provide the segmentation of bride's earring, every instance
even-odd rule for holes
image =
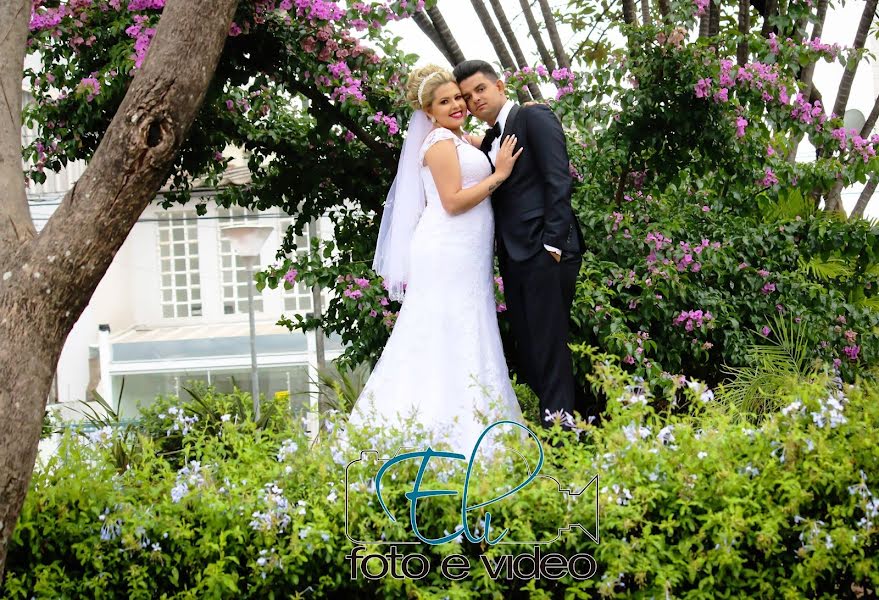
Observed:
[[[435,116],[431,116],[431,122],[434,124],[438,123],[437,122],[437,120]]]

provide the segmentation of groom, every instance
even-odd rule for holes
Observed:
[[[551,414],[561,410],[573,414],[575,407],[575,388],[570,351],[567,345],[570,313],[585,244],[571,205],[572,180],[564,133],[558,118],[543,104],[522,107],[507,99],[504,85],[488,62],[471,60],[456,65],[454,73],[470,112],[490,126],[481,148],[493,164],[501,142],[506,136],[515,134],[524,150],[508,179],[491,195],[495,218],[497,252],[514,343],[519,374],[538,396],[543,418],[547,409]]]

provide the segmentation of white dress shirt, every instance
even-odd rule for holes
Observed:
[[[488,155],[492,163],[495,164],[497,155],[499,150],[507,119],[511,110],[515,105],[512,101],[508,100],[502,108],[498,115],[496,122],[500,128],[500,135],[493,141],[488,153]],[[549,251],[561,255],[561,251],[554,247],[544,244],[544,247]]]

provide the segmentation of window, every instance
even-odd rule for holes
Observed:
[[[235,254],[229,241],[220,232],[219,237],[220,250],[219,254],[223,309],[224,314],[249,314],[247,299],[248,293],[248,287],[251,283],[247,268],[241,259]],[[260,216],[252,211],[239,207],[232,207],[228,209],[221,208],[218,213],[219,217],[220,228],[233,225],[251,224],[259,225]],[[261,294],[254,289],[254,312],[263,312],[263,299]]]
[[[284,312],[308,312],[312,310],[312,291],[309,286],[297,281],[291,290],[284,290]],[[296,235],[297,255],[307,254],[310,250],[311,239],[319,236],[317,223],[313,222],[306,225],[302,235]],[[294,223],[294,219],[287,217],[282,217],[279,221],[279,238],[282,242],[289,226]]]
[[[197,216],[193,210],[158,213],[159,228],[160,286],[162,313],[164,318],[174,318],[196,316],[201,316],[202,308],[197,240]]]

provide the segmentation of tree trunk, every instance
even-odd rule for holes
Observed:
[[[434,7],[425,9],[432,22],[435,29],[442,40],[453,60],[453,64],[456,65],[466,60],[464,55],[449,28],[441,13],[437,7]]]
[[[828,212],[843,212],[844,217],[844,207],[842,203],[841,194],[843,187],[843,183],[842,179],[838,179],[826,196],[824,210]]]
[[[665,22],[667,21],[671,11],[670,3],[669,0],[658,0],[659,11],[663,21]]]
[[[823,26],[826,20],[827,11],[830,0],[819,0],[817,7],[816,20],[812,30],[811,39],[820,38],[823,32]],[[801,74],[800,78],[804,86],[803,96],[808,99],[811,95],[813,77],[815,65],[815,61],[810,61],[804,68]]]
[[[494,50],[500,61],[502,68],[509,70],[515,70],[516,67],[510,54],[500,33],[493,22],[490,14],[484,4],[482,0],[471,0],[471,3],[476,13],[481,25],[493,47]]]
[[[500,0],[489,0],[492,8],[506,40],[509,45],[516,62],[520,69],[529,65],[512,29],[509,21],[504,11]],[[543,98],[539,88],[536,84],[529,84],[528,88],[532,96],[535,100],[539,100]]]
[[[642,22],[646,25],[651,25],[652,21],[650,11],[650,0],[641,0],[641,4]]]
[[[713,37],[718,36],[720,31],[720,17],[721,9],[719,0],[713,0],[709,2],[709,25],[708,36]]]
[[[869,178],[857,201],[855,206],[849,218],[863,218],[865,210],[869,202],[876,190],[879,179],[875,173],[872,173]]]
[[[852,85],[861,57],[860,51],[864,46],[867,36],[877,8],[877,0],[867,0],[860,20],[853,47],[854,52],[847,62],[838,90],[832,112],[839,116],[843,116],[847,105]]]
[[[45,405],[57,361],[65,340],[126,237],[167,177],[176,155],[202,103],[221,54],[238,0],[168,0],[144,65],[132,79],[128,91],[87,168],[38,236],[26,243],[16,245],[0,265],[0,316],[0,416],[0,574],[4,566],[10,539],[28,489],[37,452]],[[20,40],[27,30],[27,20],[13,19],[11,37]],[[0,140],[0,148],[20,147],[20,130]],[[2,72],[16,70],[19,86],[23,64],[3,61]],[[0,0],[0,16],[9,15],[9,5],[21,6],[21,0]],[[25,185],[20,172],[18,184]]]
[[[778,0],[766,0],[765,9],[765,13],[761,30],[762,37],[767,38],[773,31],[773,26],[770,19],[776,16],[778,9]]]
[[[737,45],[737,65],[742,66],[748,63],[749,50],[747,37],[750,31],[750,0],[739,0],[738,23],[738,30],[739,34],[742,38]]]
[[[413,14],[413,19],[417,25],[428,38],[440,51],[452,66],[456,64],[452,55],[429,18],[423,11],[419,10]]]
[[[520,5],[528,26],[530,34],[537,47],[538,52],[545,67],[551,71],[555,69],[555,63],[543,40],[539,27],[528,0],[520,0]]]
[[[864,124],[860,133],[861,137],[865,138],[871,135],[874,127],[879,116],[879,96],[877,96],[872,109]]]
[[[570,62],[560,38],[556,25],[555,18],[552,13],[548,0],[539,0],[539,3],[550,40],[559,68],[570,68]],[[628,1],[635,2],[633,0]]]
[[[813,78],[815,62],[809,62],[801,71],[799,76],[803,89],[803,95],[810,102],[814,103],[812,99],[812,92],[814,88]],[[823,32],[823,25],[825,24],[829,0],[819,0],[817,5],[816,20],[811,33],[810,39],[815,39],[820,37]],[[799,146],[802,140],[803,134],[796,134],[793,139],[791,146],[786,159],[789,164],[794,164],[796,160],[796,154]]]
[[[638,24],[636,9],[635,0],[623,0],[622,5],[624,22],[629,25],[637,26]]]
[[[699,23],[699,27],[698,38],[705,38],[709,36],[710,10],[700,17]]]
[[[516,70],[516,66],[502,38],[482,0],[471,0],[471,3],[479,19],[481,24],[499,59],[503,69],[511,72]],[[531,98],[527,91],[521,89],[517,91],[518,100],[522,103],[529,101]]]
[[[35,237],[36,233],[30,216],[22,172],[21,145],[21,119],[23,66],[31,7],[31,0],[0,0],[0,57],[3,57],[0,67],[0,137],[0,216],[0,265],[4,264],[8,254],[18,245],[26,243]]]

